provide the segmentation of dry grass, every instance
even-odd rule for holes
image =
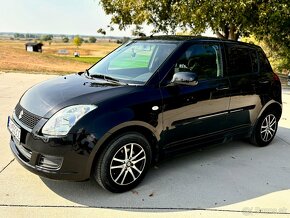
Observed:
[[[67,43],[53,43],[50,45],[47,43],[44,44],[43,49],[43,53],[25,52],[25,41],[18,41],[0,40],[0,70],[5,71],[19,71],[48,72],[58,72],[62,73],[83,71],[83,70],[88,68],[91,64],[78,61],[77,59],[69,59],[63,58],[56,52],[61,49],[65,49],[69,52],[68,56],[72,56],[73,53],[76,49],[80,54],[82,56],[91,56],[102,57],[117,47],[118,45],[114,43],[108,43],[100,42],[93,44],[83,44],[78,50],[73,44]]]
[[[78,48],[74,45],[71,43],[52,43],[50,46],[48,43],[44,43],[43,49],[45,54],[52,54],[57,55],[58,50],[62,49],[66,49],[69,53],[68,55],[73,55],[74,51],[78,51],[79,52],[81,56],[89,56],[102,57],[104,56],[114,49],[119,46],[119,45],[115,43],[103,42],[98,42],[96,43],[84,43]]]

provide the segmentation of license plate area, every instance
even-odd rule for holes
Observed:
[[[21,135],[21,129],[9,116],[8,118],[8,128],[12,135],[15,140],[16,138],[17,143],[20,143]]]

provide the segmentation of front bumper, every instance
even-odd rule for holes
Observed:
[[[28,170],[42,177],[58,180],[67,180],[80,181],[88,179],[90,175],[89,157],[94,144],[94,139],[93,134],[87,134],[84,132],[73,134],[69,134],[64,137],[50,138],[46,138],[39,136],[26,128],[23,128],[22,124],[14,120],[19,126],[21,130],[21,138],[19,143],[11,134],[10,147],[18,162]]]

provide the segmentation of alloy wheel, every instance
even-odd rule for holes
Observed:
[[[277,122],[276,117],[272,114],[268,114],[264,119],[262,123],[260,132],[261,136],[261,138],[264,142],[268,142],[269,141],[274,137],[277,127]]]
[[[116,184],[121,185],[127,185],[133,183],[142,173],[144,169],[146,162],[146,155],[145,151],[142,146],[136,143],[130,143],[123,146],[116,152],[111,161],[110,168],[110,174],[112,179]]]

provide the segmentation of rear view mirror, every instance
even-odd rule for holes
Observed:
[[[183,85],[194,86],[198,84],[198,77],[196,73],[192,72],[179,72],[175,73],[171,82],[173,84]]]

